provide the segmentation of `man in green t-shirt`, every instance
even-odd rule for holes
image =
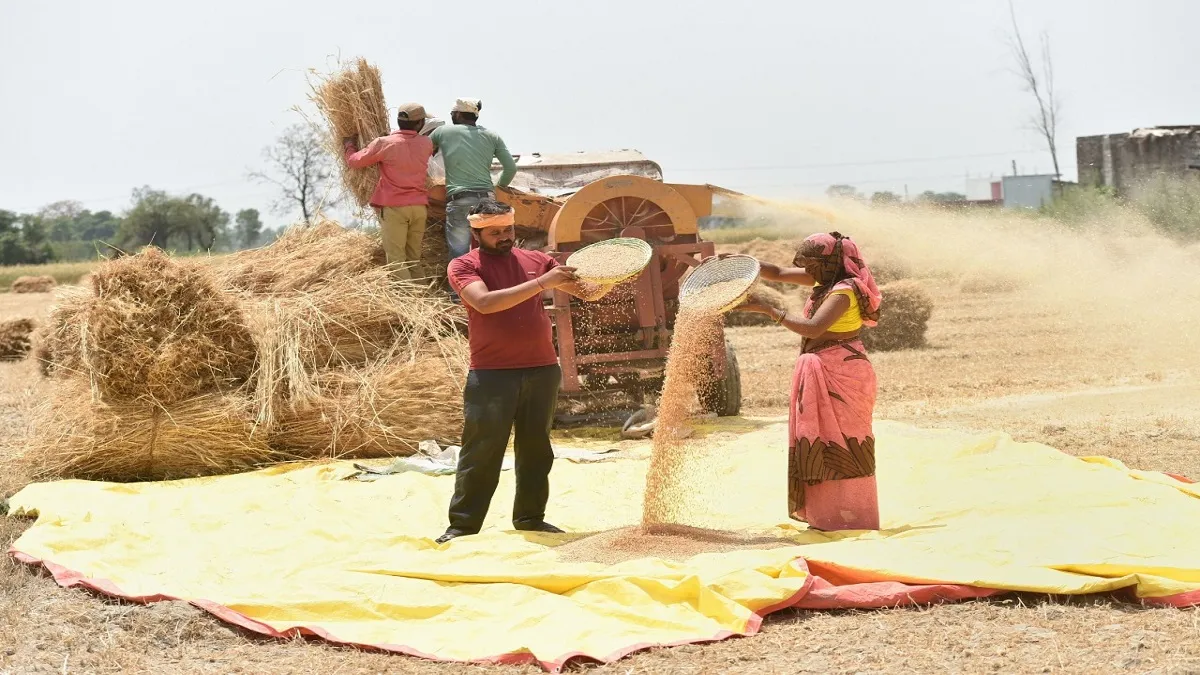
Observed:
[[[486,199],[494,199],[494,188],[491,175],[492,158],[498,159],[504,169],[496,185],[504,188],[511,182],[517,171],[516,163],[499,135],[476,124],[482,105],[478,99],[459,98],[451,112],[452,124],[435,129],[430,135],[435,151],[441,153],[445,170],[447,194],[445,234],[451,260],[469,252],[471,239],[468,217],[470,210]]]

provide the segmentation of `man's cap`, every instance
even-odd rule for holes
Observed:
[[[407,121],[421,121],[427,118],[425,109],[422,105],[415,103],[406,103],[399,106],[398,111],[398,118]]]
[[[479,99],[467,98],[458,98],[451,112],[468,113],[478,115],[482,107],[482,103]]]

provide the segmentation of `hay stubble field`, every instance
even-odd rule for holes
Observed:
[[[1200,477],[1200,383],[1193,354],[1149,344],[1125,331],[1098,329],[1094,314],[1064,312],[1062,302],[1046,302],[1040,286],[981,293],[941,276],[922,281],[937,300],[925,349],[874,354],[881,386],[877,417],[926,426],[1007,431],[1019,439],[1043,442],[1077,455],[1110,455],[1137,467]],[[1054,598],[1009,594],[986,601],[878,611],[816,612],[783,611],[768,618],[758,636],[640,653],[606,666],[571,666],[597,673],[992,672],[1021,673],[1200,672],[1200,614],[1193,610],[1148,609],[1121,597]],[[0,561],[0,672],[351,673],[535,672],[531,667],[453,665],[331,647],[318,641],[274,641],[240,632],[181,602],[139,606],[115,603],[79,590],[61,590],[46,575],[4,557]],[[728,330],[741,362],[747,415],[782,415],[799,338],[774,327],[741,327]],[[35,363],[0,363],[0,462],[17,454],[27,430],[30,411],[46,393]],[[0,295],[0,319],[44,316],[49,295]],[[0,494],[8,495],[28,479],[4,463]],[[7,547],[25,527],[21,521],[0,518],[0,543]]]

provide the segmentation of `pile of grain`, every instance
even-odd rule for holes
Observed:
[[[377,165],[362,169],[352,169],[345,164],[342,143],[343,138],[355,138],[361,148],[376,138],[389,134],[390,126],[379,70],[361,57],[332,74],[317,77],[313,85],[311,98],[328,123],[330,149],[341,163],[343,183],[360,207],[366,210],[370,205],[370,198],[379,180],[379,169]]]
[[[682,562],[698,554],[785,547],[795,544],[787,540],[768,536],[756,536],[678,525],[659,525],[651,533],[636,527],[616,529],[588,536],[557,547],[555,551],[561,559],[574,562],[593,562],[605,564],[614,564],[633,559],[651,557]]]
[[[19,318],[0,322],[0,360],[8,361],[21,360],[27,355],[31,348],[31,335],[35,329],[34,321],[26,318]]]
[[[702,521],[709,508],[701,488],[705,485],[708,469],[703,448],[689,440],[692,431],[688,423],[691,409],[700,391],[711,381],[710,356],[724,345],[722,315],[715,310],[730,302],[730,291],[716,287],[708,297],[702,292],[683,301],[675,324],[653,438],[652,454],[646,477],[641,526],[610,531],[586,537],[558,547],[555,552],[565,560],[611,564],[635,558],[652,557],[681,560],[703,553],[787,546],[788,542],[771,537],[753,537],[698,528],[688,523]],[[745,282],[739,282],[733,298],[741,293]]]
[[[273,245],[210,263],[177,260],[155,249],[100,265],[89,287],[62,293],[38,339],[38,356],[56,388],[41,412],[29,454],[44,476],[75,476],[121,480],[174,478],[232,471],[276,461],[349,455],[363,457],[409,454],[422,439],[456,440],[461,432],[461,386],[466,372],[466,350],[448,300],[416,282],[397,280],[382,267],[379,241],[328,222],[288,232]]]
[[[575,275],[585,281],[607,282],[616,279],[623,279],[639,272],[645,267],[647,260],[645,253],[640,248],[619,244],[610,245],[594,245],[586,247],[570,256],[569,265],[575,268]]]
[[[879,289],[885,299],[878,325],[862,332],[863,343],[870,351],[891,351],[926,347],[926,330],[934,308],[931,296],[918,282],[906,280],[884,285]]]
[[[681,298],[681,310],[686,309],[694,313],[715,313],[727,308],[749,292],[746,281],[742,279],[732,279],[708,284],[696,290],[685,298]]]
[[[21,276],[16,278],[12,283],[10,288],[13,293],[43,293],[50,292],[57,284],[53,277],[45,275],[39,276]]]

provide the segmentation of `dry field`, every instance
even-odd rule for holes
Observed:
[[[1076,283],[1088,285],[1093,301],[1056,283],[1056,276],[1030,281],[996,244],[997,270],[1025,279],[1017,290],[975,294],[940,260],[923,260],[919,252],[905,256],[917,269],[932,273],[927,283],[937,302],[926,349],[873,355],[882,382],[877,416],[926,426],[1006,430],[1020,439],[1045,442],[1075,454],[1105,454],[1139,467],[1200,477],[1200,375],[1194,347],[1196,305],[1181,305],[1177,278],[1174,299],[1154,306],[1156,277],[1116,278],[1142,268],[1119,249],[1113,254],[1124,266],[1071,267]],[[645,652],[606,666],[575,665],[571,668],[596,673],[753,673],[840,672],[1169,673],[1200,672],[1200,614],[1193,610],[1147,609],[1117,597],[1063,598],[1011,595],[997,599],[921,608],[858,612],[781,612],[770,617],[758,637]],[[535,672],[533,668],[453,666],[390,655],[353,651],[305,641],[281,642],[246,635],[181,602],[142,607],[118,604],[78,591],[63,591],[42,573],[0,558],[0,672],[345,673]],[[729,330],[739,353],[749,414],[781,414],[798,340],[771,326]],[[20,445],[30,408],[42,390],[33,363],[0,364],[0,460]],[[0,295],[0,318],[42,315],[45,297]],[[0,518],[0,545],[7,547],[24,524]],[[7,469],[0,477],[0,495],[22,485],[22,476]],[[886,226],[866,233],[885,240]],[[1195,292],[1195,286],[1182,289],[1185,301]]]

